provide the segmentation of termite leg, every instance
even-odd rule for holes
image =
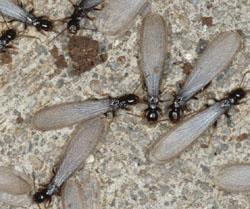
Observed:
[[[190,99],[198,100],[198,97],[196,96],[194,96]]]
[[[86,18],[92,21],[96,20],[95,19],[94,17],[90,17],[87,13],[86,17],[88,17]]]
[[[211,80],[208,84],[203,87],[201,91],[205,90],[206,89],[211,85],[212,81]]]
[[[72,5],[75,9],[77,6],[76,4],[71,1],[73,0],[69,0],[69,1]]]
[[[215,121],[212,126],[214,127],[212,128],[217,128],[217,126],[218,122],[216,121]]]

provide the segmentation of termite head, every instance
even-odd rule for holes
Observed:
[[[233,104],[238,104],[238,102],[246,96],[246,91],[242,88],[238,88],[232,91],[228,94],[228,98],[231,102]]]
[[[158,119],[160,114],[160,110],[161,111],[159,107],[154,108],[150,108],[150,107],[146,109],[145,112],[146,117],[149,122],[156,122]]]
[[[14,29],[10,29],[6,31],[5,31],[3,35],[4,39],[5,37],[8,42],[11,41],[15,39],[17,34],[16,35],[16,31]]]
[[[72,20],[69,21],[67,25],[67,28],[70,33],[75,34],[77,33],[80,28],[80,27],[79,23],[72,19]]]
[[[33,195],[33,199],[35,203],[39,204],[44,202],[51,201],[51,196],[52,195],[48,194],[48,189],[46,188],[44,189],[43,189],[37,192]]]
[[[181,113],[183,109],[182,106],[183,108],[183,97],[177,96],[174,101],[170,106],[169,109],[170,107],[169,115],[168,115],[171,122],[175,123],[179,121],[181,117]]]
[[[171,122],[175,123],[179,121],[180,119],[181,113],[181,109],[179,108],[174,108],[170,110],[169,113],[169,118]]]
[[[138,103],[139,101],[139,97],[134,94],[127,94],[129,95],[125,95],[123,98],[125,102],[126,100],[127,105],[134,105]]]
[[[34,25],[37,29],[37,30],[52,31],[53,27],[53,23],[49,20],[45,20],[45,19],[38,18],[36,22],[33,23]]]
[[[139,101],[139,97],[134,94],[127,94],[118,98],[120,105],[121,108],[125,108],[129,105],[134,105],[138,103]]]

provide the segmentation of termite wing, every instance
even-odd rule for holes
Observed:
[[[15,206],[18,207],[22,207],[30,205],[32,201],[30,194],[32,190],[31,182],[29,178],[24,174],[13,169],[6,167],[0,167],[0,202],[3,202],[9,205]]]
[[[240,100],[246,96],[247,91],[241,88],[236,88],[229,93],[226,98],[222,99],[221,101],[217,102],[208,108],[186,119],[179,124],[167,133],[162,135],[158,141],[154,144],[152,146],[149,151],[148,155],[148,159],[158,164],[166,162],[178,156],[193,143],[194,143],[197,138],[211,125],[216,122],[219,117],[223,114],[228,112],[234,105],[238,105]]]
[[[190,99],[207,85],[209,84],[212,79],[226,68],[228,67],[237,51],[240,48],[242,39],[238,33],[239,32],[225,32],[218,35],[209,45],[198,60],[194,67],[193,71],[191,73],[188,77],[183,87],[179,92],[175,98],[175,99],[170,107],[169,117],[172,122],[176,122],[180,119],[181,115],[185,108],[185,105],[189,99]]]
[[[246,164],[242,163],[243,164],[237,164],[227,165],[220,169],[218,173],[215,177],[215,183],[219,188],[220,189],[229,192],[246,192],[250,191],[250,164]]]
[[[98,181],[95,177],[91,175],[80,184],[72,180],[67,181],[63,189],[62,200],[63,198],[63,205],[64,209],[73,209],[71,208],[78,209],[101,209],[100,200],[100,186]]]
[[[45,108],[39,111],[34,115],[33,120],[33,126],[38,129],[43,130],[47,130],[60,128],[72,125],[88,119],[93,118],[99,115],[109,112],[114,112],[120,108],[123,109],[127,109],[129,105],[133,105],[137,103],[139,99],[136,95],[132,94],[128,94],[117,98],[113,98],[86,100],[81,102],[77,102],[65,103]]]
[[[92,10],[93,10],[99,5],[105,1],[103,0],[82,0],[79,4],[74,6],[75,8],[73,13],[70,17],[70,21],[68,22],[67,27],[68,31],[73,34],[77,33],[77,32],[80,28],[80,22],[84,17],[90,18],[88,15],[88,13]]]
[[[68,180],[65,185],[63,189],[62,197],[63,203],[63,209],[84,209],[84,207],[83,192],[81,187],[79,184],[72,180]]]
[[[0,3],[0,13],[3,15],[18,21],[22,22],[26,25],[31,25],[37,28],[37,30],[51,31],[53,27],[53,25],[51,21],[38,17],[35,16],[29,12],[28,12],[21,7],[17,5],[11,0],[1,0]]]
[[[97,118],[90,119],[79,125],[74,134],[67,147],[63,157],[57,170],[54,176],[46,188],[42,189],[34,194],[34,202],[41,203],[47,200],[50,200],[53,195],[58,193],[60,189],[67,179],[75,173],[78,169],[82,167],[89,155],[92,153],[100,139],[103,137],[106,129],[106,124],[104,119],[100,117],[95,117]]]
[[[111,38],[118,38],[125,34],[129,29],[133,23],[136,17],[145,6],[147,4],[146,0],[108,0],[103,9],[99,13],[97,16],[96,21],[95,23],[98,30],[107,36]]]
[[[141,35],[141,57],[140,66],[145,82],[147,90],[148,98],[147,97],[148,103],[148,107],[145,112],[146,112],[146,117],[148,121],[157,121],[158,117],[160,113],[160,108],[158,107],[159,103],[159,96],[160,86],[164,64],[165,59],[167,51],[167,33],[166,24],[162,16],[155,14],[148,14],[143,20]]]

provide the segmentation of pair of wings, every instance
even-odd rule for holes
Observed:
[[[30,14],[19,6],[12,1],[10,0],[1,0],[0,3],[0,13],[3,15],[16,20],[26,23],[27,19],[27,18]]]

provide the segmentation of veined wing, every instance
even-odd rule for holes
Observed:
[[[88,100],[81,102],[75,102],[67,103],[56,105],[42,109],[35,114],[32,122],[34,127],[41,130],[47,130],[56,129],[72,125],[88,119],[96,117],[98,115],[104,114],[112,109],[110,106],[110,99],[101,99],[99,100]]]
[[[192,72],[189,76],[184,86],[178,95],[182,97],[186,100],[190,99],[194,95],[200,90],[204,87],[219,73],[227,67],[228,67],[241,44],[241,39],[240,35],[236,32],[224,32],[219,35],[216,39],[212,41],[208,47],[198,60]]]
[[[149,159],[154,162],[158,164],[166,162],[179,155],[187,148],[212,124],[217,120],[219,116],[223,114],[225,110],[221,105],[221,103],[215,103],[214,105],[203,111],[185,120],[176,126],[173,130],[168,133],[163,135],[152,147],[149,152]]]
[[[104,136],[105,132],[105,121],[99,117],[94,118],[84,122],[78,126],[74,135],[68,145],[58,170],[52,182],[59,188],[60,188],[65,181],[80,167],[81,167],[90,154],[92,153],[100,139]]]
[[[141,69],[143,73],[149,96],[153,96],[158,97],[159,93],[160,84],[163,70],[164,62],[166,54],[166,36],[167,38],[166,29],[166,25],[164,19],[159,15],[154,14],[150,14],[144,18],[143,23],[141,37]]]
[[[0,14],[1,12],[3,16],[4,15],[10,18],[12,18],[16,20],[18,20],[22,22],[26,22],[27,18],[29,15],[27,12],[17,5],[10,0],[0,0]]]
[[[105,1],[103,0],[85,0],[81,1],[81,2],[79,6],[85,9],[90,9],[95,7],[99,5]]]
[[[109,0],[105,6],[99,13],[95,23],[98,30],[111,38],[115,38],[120,37],[125,34],[125,33],[131,26],[136,17],[139,13],[140,11],[146,3],[146,0]]]
[[[83,209],[84,207],[83,192],[81,187],[79,184],[72,180],[68,180],[70,181],[67,181],[63,189],[63,195],[62,193],[63,201],[63,209]]]
[[[250,164],[233,164],[235,165],[230,165],[226,166],[220,170],[217,176],[215,177],[215,181],[217,185],[221,189],[230,192],[245,192],[250,191]]]

